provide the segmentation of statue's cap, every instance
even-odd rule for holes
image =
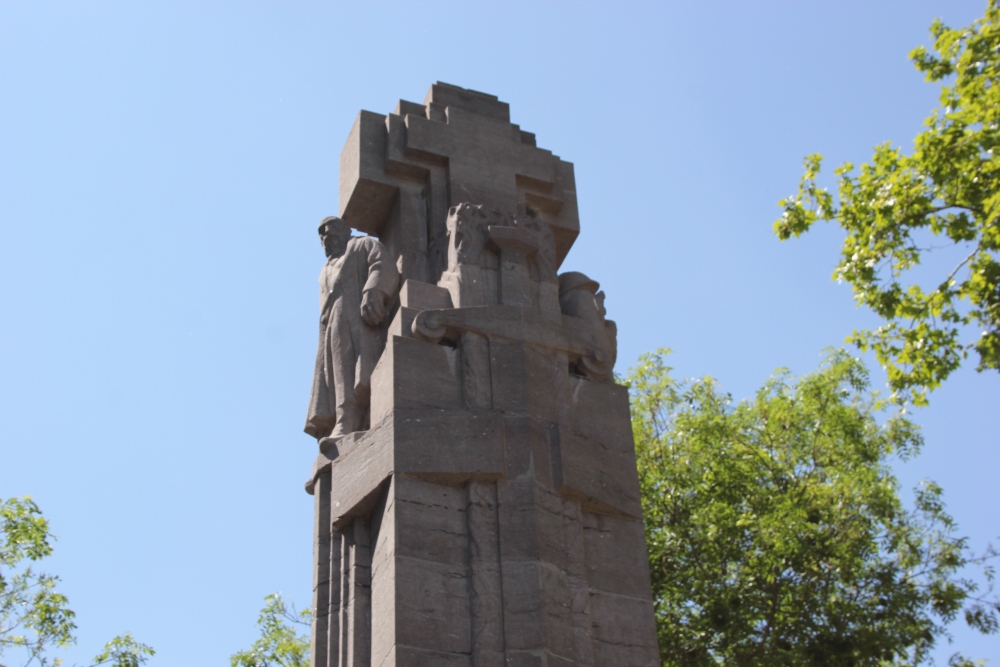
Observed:
[[[336,216],[327,216],[321,220],[318,226],[318,230],[321,234],[325,227],[332,224],[339,223],[347,227],[347,224],[342,219]]]
[[[584,274],[580,272],[567,272],[559,275],[559,292],[560,294],[577,289],[584,289],[593,294],[596,294],[600,287],[598,282],[594,281]]]

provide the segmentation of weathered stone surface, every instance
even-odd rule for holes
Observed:
[[[467,486],[467,523],[469,554],[471,640],[473,664],[479,667],[501,667],[504,663],[503,613],[501,567],[499,549],[498,504],[496,484],[472,481]]]
[[[535,560],[505,560],[502,566],[504,629],[505,647],[507,651],[530,650],[535,651],[544,650],[545,638],[545,631],[541,601],[542,594],[539,569],[543,566]]]
[[[394,336],[411,338],[415,335],[412,332],[412,323],[415,318],[421,311],[413,308],[405,307],[401,305],[394,314],[387,331],[387,337],[390,338]]]
[[[467,496],[465,489],[426,482],[403,475],[395,476],[396,510],[395,516],[397,535],[397,555],[461,567],[465,567],[468,561]]]
[[[604,514],[622,514],[639,519],[642,515],[640,491],[635,474],[636,466],[634,452],[628,452],[605,446],[601,443],[578,435],[561,433],[559,441],[558,487],[561,492],[582,502],[586,510]]]
[[[635,598],[598,593],[593,593],[591,600],[591,606],[593,615],[594,643],[596,663],[602,665],[659,665],[659,659],[652,602]]]
[[[608,593],[650,600],[648,559],[642,522],[636,519],[585,513],[583,517],[584,527],[583,533],[584,545],[581,553],[585,555],[586,580],[592,583],[592,587]]]
[[[572,166],[538,147],[535,136],[510,123],[510,108],[493,96],[436,83],[422,104],[400,101],[392,115],[360,114],[341,156],[341,214],[356,229],[375,235],[401,277],[402,288],[361,315],[378,316],[385,350],[355,377],[370,378],[370,396],[356,430],[323,439],[306,490],[315,494],[313,666],[576,667],[657,665],[658,656],[627,391],[613,383],[617,330],[607,316],[597,282],[578,272],[556,273],[578,230]]]
[[[371,421],[373,426],[378,426],[394,409],[461,410],[462,399],[458,353],[455,349],[408,338],[394,336],[387,342],[386,349],[372,375]]]
[[[329,475],[318,479],[315,495],[313,555],[314,559],[312,608],[313,612],[313,632],[311,636],[311,656],[320,656],[321,663],[332,649],[329,642],[330,628],[330,615],[339,609],[339,597],[332,599],[333,592],[330,585],[333,571],[339,571],[339,541],[335,542],[332,532],[329,498],[331,494]],[[332,647],[333,653],[337,652],[336,647]]]
[[[472,667],[469,655],[460,653],[451,653],[440,651],[422,649],[409,646],[395,645],[381,663],[377,663],[382,667]]]
[[[504,476],[503,427],[500,417],[492,413],[405,411],[396,411],[361,437],[346,437],[339,442],[340,447],[332,457],[321,453],[314,464],[313,475],[305,487],[314,493],[316,484],[325,476],[329,476],[332,496],[330,512],[334,526],[341,527],[347,522],[370,511],[392,474],[408,474],[458,484],[473,480],[490,480]]]
[[[629,410],[628,390],[624,386],[590,381],[582,378],[570,377],[572,397],[572,424],[573,432],[621,451],[634,451]]]
[[[377,515],[379,520],[379,529],[373,541],[371,571],[371,599],[372,619],[371,652],[372,664],[382,664],[397,643],[396,634],[396,585],[397,576],[396,563],[397,529],[395,491],[395,479],[386,490],[385,501],[376,506],[373,516]],[[339,666],[338,662],[321,663],[314,660],[312,665]]]
[[[429,650],[442,650],[455,653],[469,653],[471,648],[470,634],[467,571],[465,567],[397,556],[396,577],[397,594],[395,611],[397,618],[396,636],[399,643]]]
[[[447,289],[432,284],[414,280],[406,280],[401,288],[399,297],[401,306],[419,310],[436,309],[445,309],[453,307],[450,294]]]

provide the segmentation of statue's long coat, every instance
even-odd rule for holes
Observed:
[[[399,276],[391,254],[381,243],[370,237],[355,237],[350,240],[343,255],[328,261],[320,273],[320,334],[305,432],[317,438],[329,435],[341,435],[365,428],[364,423],[370,396],[371,374],[385,345],[385,326],[370,327],[361,320],[361,304],[363,292],[375,288],[393,297],[398,286]]]

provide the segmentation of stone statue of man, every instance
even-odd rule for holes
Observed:
[[[370,237],[351,237],[351,228],[338,217],[327,217],[320,223],[318,231],[328,260],[320,273],[320,334],[305,432],[317,438],[338,437],[367,428],[371,373],[385,345],[385,330],[383,324],[398,286],[399,275],[391,254],[380,242]]]

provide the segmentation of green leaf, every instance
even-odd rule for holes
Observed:
[[[817,185],[822,157],[815,154],[806,157],[797,195],[781,200],[782,216],[774,224],[774,231],[781,240],[807,232],[816,220],[836,221],[847,233],[833,278],[851,285],[857,302],[873,310],[886,324],[874,330],[859,331],[848,339],[864,350],[872,350],[887,371],[895,402],[925,405],[928,393],[939,386],[972,353],[978,356],[977,370],[1000,370],[1000,267],[996,256],[1000,248],[1000,51],[1000,0],[990,0],[984,16],[965,29],[953,30],[936,21],[932,24],[933,52],[919,46],[909,56],[929,82],[948,81],[941,89],[941,106],[930,115],[909,156],[885,143],[876,147],[871,161],[856,170],[849,162],[836,169],[837,198]],[[938,288],[924,292],[916,283],[911,273],[930,250],[927,246],[939,248],[942,242],[959,250],[966,257],[937,282]],[[923,231],[937,237],[932,244],[917,244]]]

